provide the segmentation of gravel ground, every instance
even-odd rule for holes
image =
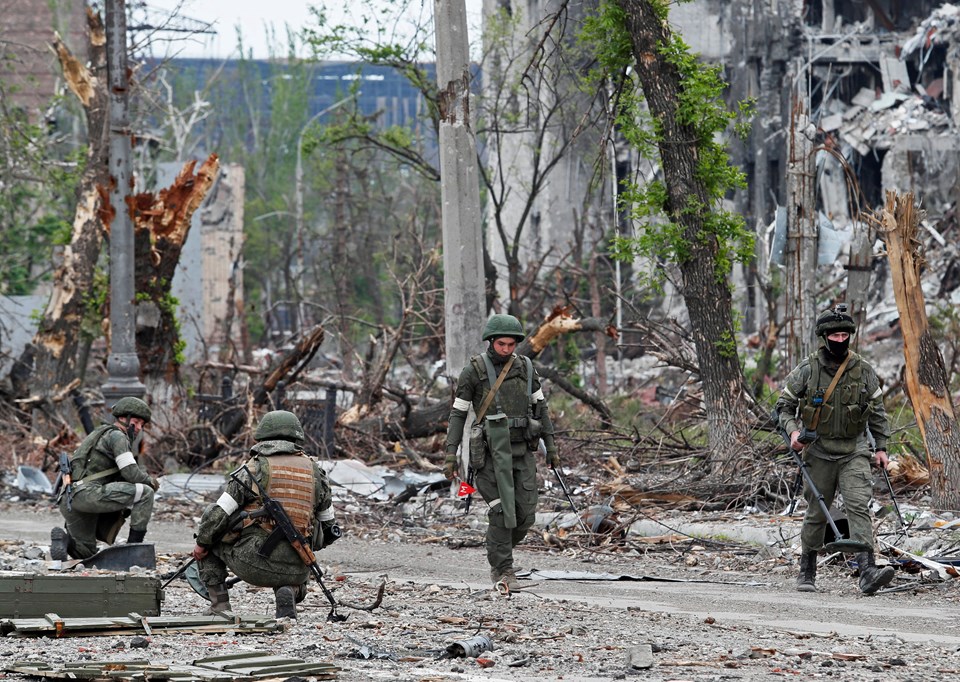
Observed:
[[[222,634],[0,639],[0,661],[60,662],[82,660],[149,659],[157,663],[187,663],[198,658],[255,649],[337,664],[340,680],[609,680],[641,675],[648,680],[769,680],[773,679],[902,680],[956,679],[960,674],[960,632],[956,627],[960,582],[932,583],[899,570],[895,585],[913,589],[870,597],[860,596],[851,569],[837,562],[821,567],[816,594],[799,594],[792,588],[797,566],[791,552],[727,542],[650,545],[627,550],[617,546],[553,548],[537,537],[516,553],[524,568],[647,576],[647,580],[585,581],[561,580],[533,581],[521,592],[503,597],[490,588],[478,529],[455,528],[440,515],[428,525],[350,527],[346,537],[320,554],[327,582],[340,602],[371,604],[382,581],[387,583],[382,606],[371,612],[340,608],[350,618],[344,623],[327,623],[328,604],[317,586],[312,587],[296,621],[286,623],[285,632],[266,635]],[[46,549],[50,529],[60,518],[41,505],[8,501],[0,506],[0,567],[9,570],[50,571],[50,564],[36,556]],[[162,503],[147,538],[157,544],[159,576],[170,575],[192,546],[192,519],[200,507],[171,501]],[[243,614],[273,614],[273,591],[239,585],[230,590],[234,610]],[[206,603],[179,579],[167,587],[163,615],[200,614]],[[495,647],[478,658],[444,658],[447,645],[479,634],[489,636]],[[717,523],[732,535],[740,522],[718,517]],[[749,522],[764,525],[778,520],[756,517]],[[675,515],[670,525],[680,525],[683,515]],[[5,679],[26,679],[9,673]]]

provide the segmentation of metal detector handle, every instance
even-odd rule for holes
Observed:
[[[588,535],[590,535],[590,531],[586,527],[584,522],[572,499],[567,487],[558,469],[551,466],[551,469],[554,473],[563,493],[576,516],[582,530]]]
[[[843,537],[835,523],[822,495],[812,479],[807,468],[808,466],[803,460],[797,451],[788,446],[788,448],[797,463],[808,486],[815,495],[819,504],[836,539],[839,539]]]
[[[885,467],[880,467],[885,481],[888,488],[901,529],[906,536],[907,533],[907,529],[893,489],[892,484],[887,471]]]
[[[160,586],[161,591],[166,588],[169,584],[182,575],[196,560],[193,556],[188,561],[178,568],[176,572]]]

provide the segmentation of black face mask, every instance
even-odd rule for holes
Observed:
[[[824,338],[827,351],[834,359],[843,360],[847,355],[849,347],[850,341],[849,337],[843,341],[833,341],[825,337]]]
[[[137,433],[135,425],[132,423],[127,423],[125,431],[131,443],[136,439]]]

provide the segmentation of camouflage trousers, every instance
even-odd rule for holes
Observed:
[[[86,484],[75,492],[72,498],[72,510],[67,509],[65,496],[60,500],[59,508],[65,520],[65,526],[75,545],[77,557],[87,558],[96,553],[98,539],[112,545],[125,518],[128,514],[131,530],[146,531],[154,507],[154,490],[148,485],[119,481],[103,484]]]
[[[809,445],[803,454],[803,459],[808,465],[808,472],[816,487],[823,496],[826,506],[830,508],[838,491],[842,494],[850,532],[850,539],[873,547],[873,529],[869,506],[872,495],[872,476],[870,458],[861,454],[856,454],[840,460],[828,460],[811,453]],[[821,550],[824,544],[824,535],[828,524],[827,517],[810,487],[805,483],[804,494],[807,504],[801,535],[802,549],[804,553]]]
[[[506,569],[513,569],[513,548],[521,542],[534,523],[538,498],[535,453],[526,450],[525,444],[520,444],[523,454],[518,456],[515,451],[512,462],[515,504],[517,524],[516,528],[506,528],[502,509],[498,502],[488,510],[488,524],[486,536],[486,546],[488,562],[495,572],[502,575]],[[488,457],[484,465],[476,474],[475,481],[477,489],[486,503],[498,500],[499,494],[492,458]]]
[[[199,570],[201,581],[208,586],[220,585],[226,581],[228,568],[240,579],[252,585],[263,587],[300,586],[307,582],[310,572],[299,556],[285,539],[280,540],[268,557],[262,556],[258,553],[269,535],[260,528],[250,527],[243,530],[239,538],[233,543],[221,542],[211,548],[207,556],[199,562]]]

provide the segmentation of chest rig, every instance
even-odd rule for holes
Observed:
[[[312,537],[315,505],[315,492],[314,463],[305,455],[276,455],[269,457],[257,457],[260,470],[261,484],[269,497],[281,503],[296,529],[307,538]],[[257,524],[269,532],[273,531],[275,524],[270,517],[258,516],[245,520],[244,525]],[[245,511],[254,512],[261,508],[257,499],[244,506]]]
[[[834,377],[834,373],[826,369],[818,352],[811,355],[809,359],[810,374],[801,403],[801,414],[804,424],[811,424],[818,408],[820,412],[817,430],[821,437],[832,440],[855,439],[865,432],[869,416],[869,398],[864,379],[863,366],[858,357],[854,356],[841,376],[832,394],[825,402],[824,395]]]

